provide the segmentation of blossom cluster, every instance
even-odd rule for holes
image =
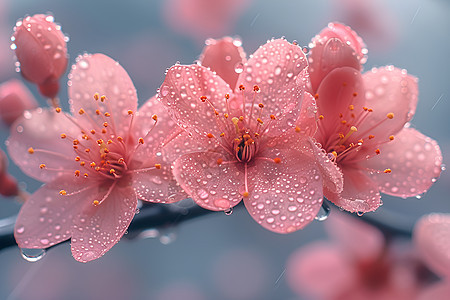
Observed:
[[[50,16],[37,15],[18,22],[13,37],[13,46],[24,78],[36,84],[41,94],[51,100],[49,108],[36,108],[33,101],[17,100],[18,105],[7,108],[25,111],[6,121],[12,126],[7,145],[9,156],[27,175],[45,184],[26,199],[16,221],[14,235],[20,248],[47,248],[69,239],[73,256],[78,261],[87,262],[102,256],[121,239],[135,215],[138,199],[155,203],[172,203],[191,197],[200,207],[215,211],[228,211],[242,201],[251,217],[263,227],[277,233],[290,233],[303,228],[315,219],[323,203],[324,196],[343,210],[360,214],[376,210],[382,204],[380,193],[403,197],[415,196],[427,191],[441,173],[442,156],[437,142],[409,126],[418,101],[417,78],[391,65],[361,73],[368,53],[361,38],[347,26],[332,22],[311,41],[308,50],[283,38],[269,40],[247,58],[239,40],[228,37],[216,40],[208,39],[199,61],[190,65],[176,64],[168,69],[156,94],[139,108],[136,90],[129,76],[119,63],[103,54],[85,54],[78,57],[68,76],[70,114],[63,111],[57,98],[60,78],[65,72],[68,63],[65,37]]]

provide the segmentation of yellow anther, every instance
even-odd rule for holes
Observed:
[[[384,173],[391,173],[392,171],[392,170],[388,168],[384,170]]]
[[[222,132],[220,135],[220,137],[224,137],[225,135],[226,134]]]
[[[254,136],[257,137],[259,136],[259,133],[255,133]]]
[[[343,120],[340,122],[344,125],[348,122],[345,120]]]
[[[158,116],[156,114],[152,116],[152,119],[156,122],[158,120]]]
[[[106,96],[104,95],[103,94],[100,98],[101,102],[105,102],[103,101],[107,100]]]
[[[93,203],[94,206],[98,206],[99,205],[99,201],[98,200],[94,200]]]
[[[78,156],[76,156],[75,159],[75,161],[80,161],[82,159]]]
[[[319,115],[319,119],[322,120],[324,119],[324,116],[323,115]]]
[[[63,139],[64,139],[68,136],[67,135],[63,133],[59,136]]]
[[[95,162],[91,162],[90,165],[93,169],[96,165],[96,163]]]
[[[273,159],[274,162],[278,164],[281,163],[281,159],[278,157],[277,157]]]
[[[217,165],[221,165],[223,163],[223,159],[222,158],[218,158],[220,159],[217,159]]]
[[[85,113],[84,109],[82,108],[81,108],[78,113],[81,115]]]
[[[205,135],[209,138],[213,138],[215,136],[211,133],[207,133],[209,134]]]
[[[392,134],[390,137],[389,135],[389,140],[392,140],[390,141],[394,140],[394,136]]]
[[[224,116],[226,118],[230,117],[229,116],[228,113],[225,113]]]
[[[244,116],[240,116],[239,119],[239,121],[244,121]]]
[[[43,169],[47,166],[44,164],[40,164],[39,168],[42,169]]]
[[[119,142],[123,142],[123,138],[120,136],[118,136],[117,139]]]
[[[95,169],[96,171],[100,171],[100,167],[98,165]]]
[[[357,127],[353,126],[351,126],[350,131],[355,132],[357,131]]]
[[[100,110],[97,109],[95,112],[98,116],[99,115],[101,114]]]
[[[110,117],[111,116],[109,112],[105,112],[104,115],[106,117]]]
[[[65,196],[63,195],[67,195],[67,192],[65,190],[61,190],[60,189],[59,194]]]
[[[353,111],[354,109],[354,105],[350,104],[352,105],[349,105],[349,110]]]
[[[261,124],[262,126],[263,122],[260,118],[259,118],[257,118],[257,122]]]
[[[109,172],[111,174],[115,174],[116,172],[116,170],[112,168],[111,168]]]
[[[334,157],[336,158],[338,155],[336,151],[333,151],[331,152]]]
[[[124,163],[124,158],[119,158],[118,161],[118,163],[122,163],[120,164]]]
[[[99,139],[96,141],[98,145],[100,145],[104,143],[103,139]]]
[[[88,173],[84,173],[83,175],[85,179],[86,178],[89,176]]]
[[[34,149],[31,147],[29,148],[27,149],[29,150],[27,150],[29,154],[33,154],[34,153]]]
[[[76,177],[79,177],[80,175],[80,171],[78,170],[77,169],[74,173]]]
[[[110,139],[108,139],[107,144],[112,144],[114,142]]]
[[[108,125],[107,121],[106,123],[105,121],[103,124],[104,127],[107,127]]]
[[[60,107],[56,107],[55,110],[58,114],[59,113],[62,111]]]
[[[388,113],[387,116],[388,119],[393,119],[394,117],[394,113],[390,112],[392,113]]]
[[[98,94],[100,93],[95,93],[93,96],[95,100],[99,100],[100,95]]]
[[[139,140],[139,144],[144,144],[144,139],[143,138],[139,138],[138,142]]]
[[[157,169],[161,169],[161,164],[155,164],[155,168]]]

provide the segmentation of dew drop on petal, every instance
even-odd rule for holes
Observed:
[[[321,222],[326,220],[328,217],[330,213],[330,209],[328,205],[324,202],[320,208],[315,218],[316,220],[321,221]]]
[[[234,69],[237,74],[239,74],[243,72],[244,68],[244,67],[243,63],[239,62],[235,65],[235,68]]]
[[[78,66],[82,69],[88,69],[89,67],[89,62],[83,59],[78,62]]]
[[[20,249],[22,257],[29,262],[36,262],[40,260],[45,256],[46,252],[46,250],[44,249],[32,249],[22,248]]]
[[[230,208],[224,211],[225,215],[229,216],[230,215],[233,213],[233,208]]]

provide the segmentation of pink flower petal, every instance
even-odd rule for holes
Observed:
[[[131,187],[122,187],[116,186],[105,200],[97,206],[90,203],[86,208],[73,218],[71,246],[72,254],[77,261],[86,262],[96,259],[102,256],[118,242],[125,232],[134,216],[137,204],[136,194]],[[105,192],[92,195],[101,199],[104,196]]]
[[[438,300],[448,300],[450,293],[450,283],[448,279],[446,281],[442,281],[428,286],[423,290],[420,293],[417,298],[417,300],[431,300],[429,299]]]
[[[361,69],[360,58],[352,47],[341,40],[337,38],[331,38],[331,39],[320,41],[316,41],[313,48],[311,48],[311,52],[308,60],[310,64],[309,70],[311,83],[313,92],[316,92],[322,81],[326,76],[328,74],[334,69],[342,67],[351,67],[358,71]]]
[[[133,181],[132,185],[139,199],[155,203],[173,203],[188,198],[188,196],[176,181],[172,173],[171,164],[160,162],[162,168],[148,171],[133,173]]]
[[[202,65],[209,68],[220,76],[228,84],[232,90],[236,87],[236,83],[238,79],[239,74],[237,70],[242,69],[243,65],[246,61],[246,55],[243,49],[240,45],[241,43],[230,37],[226,37],[217,40],[211,39],[206,40],[206,45],[199,59]]]
[[[20,80],[12,79],[0,85],[0,118],[6,126],[11,126],[14,121],[23,115],[24,111],[36,108],[38,104],[34,97],[24,84]]]
[[[46,184],[34,193],[28,199],[23,205],[19,213],[15,226],[14,234],[16,241],[21,248],[46,248],[52,246],[70,238],[71,234],[72,219],[83,207],[86,202],[82,201],[90,195],[89,190],[77,192],[85,187],[73,176],[63,176],[50,183]],[[66,190],[67,195],[63,196],[58,193],[62,190]]]
[[[402,70],[389,66],[379,68],[375,68],[370,71],[363,74],[364,84],[366,88],[366,101],[365,106],[374,110],[359,128],[359,132],[366,132],[375,136],[374,140],[381,141],[387,141],[389,136],[396,133],[403,128],[404,124],[410,120],[414,115],[418,99],[418,93],[417,78],[407,74],[406,70]],[[387,119],[387,113],[394,113],[393,119]]]
[[[160,151],[164,141],[169,138],[176,136],[181,130],[172,119],[169,115],[166,107],[156,99],[156,95],[145,102],[143,106],[139,108],[138,113],[137,113],[133,122],[133,129],[131,133],[135,140],[142,137],[144,140],[144,144],[137,148],[136,152],[133,155],[133,159],[141,162],[145,165],[145,161],[154,156],[156,152]],[[157,119],[156,124],[155,125],[154,115]]]
[[[235,163],[235,159],[224,153],[222,153],[218,152],[200,152],[187,154],[182,156],[175,161],[173,171],[175,177],[187,194],[199,205],[207,209],[217,211],[225,211],[235,206],[242,200],[242,196],[244,180],[244,174],[240,164]],[[218,163],[219,158],[224,162]]]
[[[317,98],[318,114],[324,116],[319,125],[320,129],[317,133],[319,142],[324,143],[327,141],[322,141],[334,134],[336,134],[337,128],[341,123],[340,114],[346,115],[349,110],[349,105],[351,104],[355,106],[355,111],[362,109],[364,93],[364,88],[361,76],[359,72],[353,68],[347,67],[334,69],[327,75],[320,85],[317,94]]]
[[[376,210],[381,205],[380,196],[377,185],[372,179],[368,177],[364,171],[359,170],[353,166],[346,166],[342,169],[344,180],[344,189],[340,194],[332,193],[325,189],[325,196],[336,205],[350,212],[367,212]]]
[[[299,118],[297,121],[297,126],[296,131],[300,131],[302,133],[307,136],[313,136],[317,130],[317,117],[316,119],[317,108],[315,98],[309,93],[305,92],[303,100],[301,107],[301,110]]]
[[[405,128],[396,135],[394,140],[380,147],[381,154],[365,161],[361,165],[371,170],[375,170],[372,178],[378,183],[380,191],[390,195],[404,197],[414,196],[426,192],[440,175],[442,162],[442,155],[437,142],[419,132],[412,128]],[[384,173],[384,169],[391,169],[392,173]]]
[[[179,65],[175,65],[169,69],[164,82],[159,90],[158,97],[169,109],[170,115],[184,128],[189,132],[193,134],[197,134],[203,137],[210,133],[218,137],[222,131],[223,124],[218,121],[216,116],[215,111],[222,115],[227,112],[225,97],[226,94],[231,94],[231,90],[226,82],[211,71],[202,66],[194,65],[187,66]],[[207,101],[203,102],[200,97],[206,97]]]
[[[64,113],[56,113],[54,111],[39,109],[25,113],[25,117],[18,120],[11,129],[11,134],[7,142],[7,146],[10,157],[28,176],[46,182],[52,181],[60,176],[65,172],[76,169],[77,164],[74,159],[75,157],[71,143],[61,139],[61,134],[64,133],[68,136],[78,137],[79,131]],[[40,168],[41,163],[46,167]]]
[[[239,89],[239,85],[243,85],[245,89],[244,93],[247,99],[251,99],[256,96],[253,108],[251,100],[246,100],[246,110],[248,113],[252,109],[259,112],[258,103],[264,104],[264,113],[268,115],[272,114],[277,117],[277,121],[273,122],[272,129],[266,134],[277,135],[290,127],[294,126],[299,114],[299,110],[305,89],[305,85],[308,83],[307,72],[307,60],[304,53],[301,48],[297,45],[292,44],[283,39],[277,39],[268,42],[257,50],[247,62],[237,81],[236,95],[243,94]],[[254,89],[255,85],[259,86],[259,93],[255,94]]]
[[[370,225],[351,216],[346,215],[343,213],[333,212],[333,214],[325,224],[325,228],[329,236],[336,241],[338,245],[342,246],[345,252],[353,259],[364,262],[375,261],[381,253],[385,244],[384,236],[377,228]]]
[[[421,253],[424,260],[432,270],[442,276],[450,277],[450,214],[430,214],[423,217],[419,220],[415,226],[413,234],[413,240]]]
[[[293,253],[289,258],[286,267],[286,277],[289,287],[298,295],[303,296],[307,295],[321,299],[335,299],[336,295],[341,294],[352,287],[358,282],[357,274],[354,267],[347,259],[346,255],[335,245],[328,242],[317,242],[308,245]]]
[[[267,229],[279,233],[289,233],[301,229],[311,222],[317,214],[323,201],[321,172],[311,157],[297,150],[288,143],[280,144],[280,148],[275,148],[260,151],[248,169],[249,191],[249,197],[244,198],[245,205],[250,215],[261,225]],[[279,158],[281,162],[275,163],[274,158]]]
[[[86,54],[79,57],[77,64],[73,66],[69,78],[69,95],[71,106],[71,110],[75,117],[84,124],[89,124],[88,115],[95,116],[95,112],[98,108],[102,113],[106,112],[105,107],[108,107],[107,111],[111,114],[111,118],[105,119],[115,128],[117,135],[125,135],[128,131],[131,118],[128,114],[128,109],[136,113],[137,103],[137,98],[136,91],[132,82],[126,71],[117,62],[103,54],[96,54],[90,55]],[[106,105],[99,105],[93,97],[96,93],[107,98]],[[99,128],[102,128],[103,123],[102,118],[95,118]],[[82,108],[87,114],[79,115],[78,111]]]
[[[162,150],[162,155],[164,160],[169,162],[173,162],[181,156],[187,154],[197,152],[205,152],[208,150],[215,150],[216,146],[215,142],[210,139],[206,138],[192,138],[186,131],[182,130],[179,134],[172,138],[165,144]]]

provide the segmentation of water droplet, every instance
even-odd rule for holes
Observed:
[[[22,257],[26,260],[30,262],[36,262],[40,260],[45,256],[46,252],[46,250],[44,249],[32,249],[22,248],[20,249]]]
[[[330,213],[330,209],[328,205],[324,202],[320,208],[319,211],[316,216],[315,219],[322,222],[323,221],[325,221],[328,217]]]
[[[88,61],[87,61],[83,59],[78,62],[78,66],[82,69],[88,69],[89,67],[89,65]]]
[[[163,97],[167,96],[169,92],[169,86],[165,85],[163,87],[162,85],[160,92]]]
[[[163,234],[159,237],[159,239],[162,244],[167,245],[175,241],[176,239],[176,233],[174,232],[167,232]]]
[[[234,69],[237,74],[239,74],[243,72],[244,68],[244,67],[243,63],[240,62],[236,64]]]
[[[422,195],[417,195],[415,196],[417,199],[421,199],[422,197]]]
[[[20,234],[24,233],[25,229],[24,226],[21,226],[17,228],[16,232],[19,234]]]
[[[233,45],[237,47],[241,47],[242,45],[242,40],[239,38],[235,38],[233,41]]]
[[[230,215],[233,213],[233,208],[230,208],[224,211],[225,215],[229,216]]]
[[[302,49],[302,51],[306,54],[308,54],[310,52],[310,48],[306,46],[305,45]]]
[[[10,46],[10,47],[12,50],[16,50],[17,49],[17,45],[14,43],[13,42]]]
[[[207,199],[209,197],[209,193],[205,190],[203,189],[199,189],[197,193],[199,197],[203,200]]]
[[[358,211],[357,214],[357,216],[362,217],[364,214],[364,212],[360,211]]]
[[[280,66],[277,66],[274,71],[274,74],[278,76],[279,75],[280,75],[282,70]]]
[[[160,236],[160,233],[158,229],[153,228],[151,229],[145,230],[141,232],[138,236],[138,238],[145,239],[152,238],[156,238]]]

